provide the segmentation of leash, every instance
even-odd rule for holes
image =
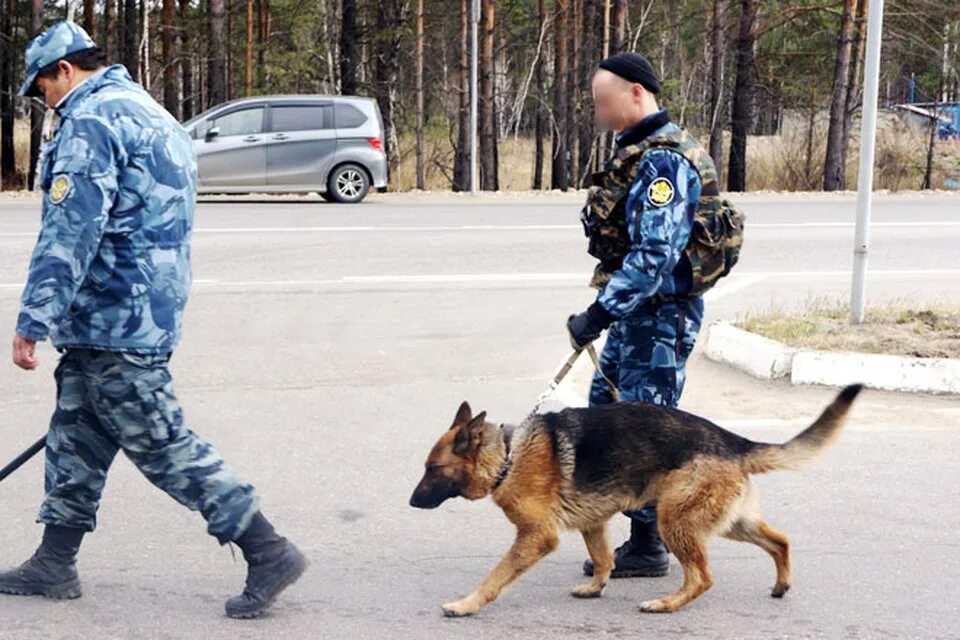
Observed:
[[[533,408],[527,418],[537,414],[545,403],[553,394],[571,370],[583,351],[587,352],[591,359],[596,371],[609,387],[614,402],[619,402],[621,396],[616,386],[608,376],[602,370],[596,350],[592,342],[582,349],[575,350],[562,365],[550,382],[547,389],[539,395]]]
[[[0,470],[0,482],[13,473],[34,456],[45,448],[46,442],[46,434],[44,436],[19,455],[7,465]]]
[[[539,395],[533,408],[527,416],[525,421],[537,415],[543,405],[553,394],[571,370],[583,351],[587,351],[598,374],[608,385],[614,402],[620,402],[620,395],[616,386],[608,376],[602,370],[596,350],[593,343],[589,343],[586,347],[574,350],[556,373],[545,391]],[[501,425],[501,431],[506,451],[504,460],[492,486],[491,491],[496,491],[506,478],[512,466],[511,449],[511,442],[514,428]]]
[[[611,394],[613,402],[616,403],[620,401],[620,394],[616,384],[605,374],[600,365],[599,359],[593,344],[591,342],[586,348],[594,366],[596,372],[607,384]]]

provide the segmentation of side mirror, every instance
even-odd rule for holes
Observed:
[[[214,126],[207,131],[205,135],[205,141],[210,142],[219,135],[220,131],[219,127]]]

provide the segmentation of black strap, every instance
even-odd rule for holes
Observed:
[[[501,424],[501,433],[503,438],[505,449],[505,455],[504,460],[493,485],[491,492],[498,489],[507,476],[512,465],[510,456],[511,448],[511,443],[514,429],[511,425]]]

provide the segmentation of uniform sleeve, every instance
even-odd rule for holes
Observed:
[[[647,153],[641,161],[637,176],[629,192],[625,213],[631,238],[631,249],[621,265],[598,295],[598,302],[616,319],[627,317],[660,289],[664,276],[673,271],[689,241],[693,222],[690,201],[698,196],[690,190],[699,184],[699,177],[686,158],[672,150],[658,149]]]
[[[65,119],[57,136],[56,155],[45,195],[42,228],[30,263],[28,279],[22,297],[16,332],[22,336],[37,341],[46,339],[68,311],[99,247],[106,223],[118,193],[118,168],[125,158],[118,138],[106,122],[94,116]]]

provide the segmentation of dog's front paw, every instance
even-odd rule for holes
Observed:
[[[576,598],[588,599],[589,598],[598,598],[602,596],[604,588],[604,586],[598,586],[591,582],[579,585],[572,590],[571,595]]]
[[[651,600],[642,602],[639,607],[639,611],[646,613],[668,613],[674,611],[668,604],[665,599],[659,599],[655,600]]]
[[[447,603],[441,606],[446,617],[463,617],[471,615],[478,611],[480,607],[473,603],[468,598],[455,602]]]

